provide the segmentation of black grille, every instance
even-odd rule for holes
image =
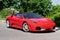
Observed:
[[[36,30],[41,30],[41,28],[40,27],[36,27]]]
[[[52,28],[55,29],[55,26]]]

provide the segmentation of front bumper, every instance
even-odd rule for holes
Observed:
[[[30,31],[49,31],[54,30],[55,25],[51,26],[52,27],[48,27],[40,26],[35,24],[31,24],[33,25],[30,25],[30,29],[29,27]]]

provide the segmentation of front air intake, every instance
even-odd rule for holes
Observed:
[[[36,27],[36,30],[41,30],[41,28],[40,27]]]

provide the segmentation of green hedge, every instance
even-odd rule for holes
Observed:
[[[11,9],[7,8],[0,11],[0,20],[2,19],[6,19],[4,18],[8,15],[10,15],[10,10]]]
[[[45,16],[48,18],[49,18],[56,23],[56,26],[60,27],[60,13],[56,13],[49,16]]]
[[[57,26],[60,27],[60,13],[57,17],[56,15],[54,22],[55,21]]]

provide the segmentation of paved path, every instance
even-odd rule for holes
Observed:
[[[27,32],[23,32],[20,30],[9,28],[6,27],[6,24],[4,20],[2,21],[0,21],[0,40],[60,40],[60,30],[59,30],[55,32],[51,32],[49,33],[50,32],[44,33],[33,33]]]

